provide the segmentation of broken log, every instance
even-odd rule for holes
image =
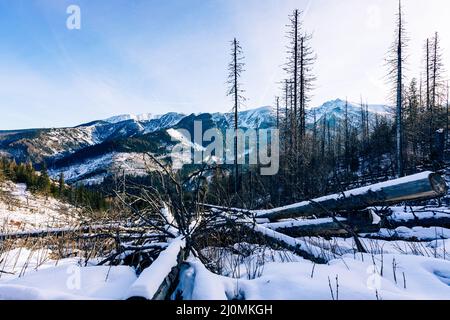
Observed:
[[[245,222],[243,225],[248,231],[256,233],[264,238],[268,244],[277,245],[290,251],[304,258],[319,264],[327,263],[327,259],[325,257],[324,250],[313,246],[294,238],[276,231],[254,223],[249,224]]]
[[[315,236],[324,236],[324,237],[336,235],[336,236],[341,235],[348,234],[338,223],[334,222],[332,218],[322,218],[318,219],[302,220],[296,220],[279,222],[267,223],[262,225],[267,228],[287,235],[292,237]],[[346,219],[340,217],[340,221],[346,222]]]
[[[305,201],[295,204],[283,207],[267,210],[253,211],[257,218],[267,218],[272,221],[282,219],[300,217],[314,216],[322,217],[328,215],[322,210],[318,210],[317,204],[330,211],[337,212],[355,211],[364,209],[373,206],[385,206],[392,205],[407,201],[413,201],[425,200],[440,197],[445,195],[447,191],[447,186],[445,180],[438,174],[430,172],[421,173],[364,187],[350,190],[338,194],[334,194],[322,197],[309,201]]]
[[[299,256],[312,261],[316,263],[323,264],[327,262],[324,250],[315,246],[311,245],[266,227],[262,225],[258,224],[247,218],[237,218],[231,215],[230,213],[222,212],[221,216],[233,224],[239,225],[245,228],[248,234],[253,234],[258,237],[262,237],[268,245],[276,247],[277,246],[288,250]]]
[[[348,231],[342,227],[342,224],[338,223],[331,218],[320,218],[318,219],[311,219],[291,220],[280,222],[267,223],[262,225],[265,227],[293,237],[319,236],[324,237],[345,236],[351,236]],[[379,231],[380,227],[377,223],[374,224],[372,219],[362,222],[363,221],[355,223],[352,219],[348,219],[340,217],[335,218],[340,222],[345,224],[352,228],[357,233],[370,233]]]
[[[21,231],[10,233],[0,233],[0,241],[8,240],[21,239],[35,238],[54,237],[61,237],[66,235],[91,233],[95,231],[108,230],[119,230],[122,226],[115,224],[105,224],[103,225],[96,225],[86,226],[72,227],[52,228],[40,230],[25,231]]]
[[[387,219],[387,221],[382,223],[381,226],[382,227],[393,229],[400,227],[406,227],[410,228],[417,227],[435,227],[450,228],[450,216],[448,217],[429,217],[407,220],[399,220]]]
[[[168,299],[170,295],[175,289],[181,266],[186,258],[186,240],[180,236],[172,241],[166,250],[162,251],[154,262],[140,274],[137,280],[132,285],[127,295],[128,300],[163,300]]]

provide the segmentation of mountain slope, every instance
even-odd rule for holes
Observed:
[[[197,120],[201,122],[203,132],[211,128],[218,128],[223,131],[234,126],[234,113],[206,113],[186,115],[174,112],[161,115],[146,114],[142,115],[122,115],[103,120],[98,120],[71,128],[61,128],[18,130],[14,131],[0,131],[0,154],[7,155],[21,162],[29,160],[36,164],[46,161],[51,173],[55,178],[61,171],[65,174],[69,183],[84,182],[98,182],[113,171],[122,170],[124,162],[128,166],[142,172],[142,153],[148,152],[162,156],[169,156],[172,146],[178,142],[167,133],[168,129],[184,129],[188,131],[194,136],[194,125]],[[256,129],[273,128],[276,124],[276,115],[271,107],[265,107],[240,111],[238,115],[238,127],[244,129]],[[315,120],[319,125],[324,120],[333,125],[345,118],[345,101],[337,99],[325,103],[318,107],[307,110],[307,126],[311,128]],[[347,111],[351,126],[358,127],[361,123],[361,109],[359,105],[348,102]],[[390,107],[379,105],[369,105],[369,121],[373,123],[376,116],[390,116]]]
[[[30,231],[51,228],[67,227],[77,221],[79,214],[78,210],[74,207],[68,204],[53,198],[34,194],[27,191],[25,184],[16,184],[10,181],[0,182],[0,233],[4,233],[22,231]]]
[[[119,122],[95,121],[70,128],[17,130],[15,131],[0,131],[0,150],[3,154],[11,156],[20,162],[30,160],[34,163],[39,163],[45,160],[52,160],[62,158],[88,147],[110,141],[142,135],[171,127],[184,117],[182,114],[171,113],[161,116],[157,116],[152,119],[141,122],[133,119],[124,120]]]

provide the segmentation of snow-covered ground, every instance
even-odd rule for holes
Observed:
[[[9,182],[4,182],[0,187],[0,233],[5,233],[21,231],[29,231],[41,229],[61,227],[67,226],[77,219],[78,213],[77,209],[67,204],[65,204],[51,197],[39,196],[30,193],[24,184],[16,184]]]
[[[349,254],[338,259],[332,260],[326,265],[320,265],[301,259],[295,262],[273,262],[265,264],[260,277],[253,279],[234,279],[211,273],[196,259],[190,259],[190,269],[184,272],[183,288],[192,288],[183,293],[185,298],[207,300],[238,298],[250,300],[263,300],[272,299],[276,300],[343,299],[450,299],[450,262],[439,259],[417,256],[387,254],[383,256],[383,263],[380,255],[371,256],[367,254],[354,256]]]
[[[315,264],[291,253],[263,248],[250,248],[251,253],[244,258],[233,253],[221,251],[223,267],[221,274],[211,273],[198,259],[191,256],[188,260],[188,267],[182,271],[178,289],[184,299],[203,300],[232,299],[261,300],[274,299],[290,300],[301,299],[338,300],[353,299],[450,299],[450,261],[435,257],[400,253],[395,247],[403,244],[390,242],[383,254],[360,254],[346,253],[324,264]],[[158,270],[152,274],[143,272],[139,278],[131,267],[123,266],[94,266],[95,259],[86,266],[75,258],[54,261],[49,258],[49,252],[31,252],[25,249],[17,249],[0,255],[0,261],[9,261],[0,265],[0,299],[123,299],[132,295],[138,291],[146,292],[158,285],[151,281],[165,266],[154,266]],[[380,240],[370,240],[380,242],[372,247],[386,247],[387,242]],[[204,253],[210,257],[215,248],[209,248]],[[244,245],[236,251],[248,251],[248,245]],[[343,241],[342,246],[350,248],[352,243]],[[168,270],[174,264],[170,258],[167,262]],[[162,274],[156,277],[159,281],[165,276]],[[164,259],[159,261],[164,264]]]
[[[362,234],[360,240],[368,253],[357,253],[354,239],[335,237],[328,239],[317,237],[303,237],[294,239],[294,244],[309,250],[319,250],[328,263],[318,264],[289,252],[243,243],[237,244],[232,248],[207,247],[200,252],[214,267],[214,273],[209,270],[192,254],[181,271],[179,285],[173,297],[181,295],[184,299],[204,300],[227,299],[265,300],[270,299],[294,300],[301,299],[384,299],[450,299],[450,229],[439,227],[410,227],[400,226],[391,230],[383,228],[378,233]],[[176,264],[176,259],[179,248],[184,246],[183,238],[179,237],[168,244],[167,249],[160,254],[159,258],[139,275],[132,266],[95,266],[103,257],[91,258],[87,263],[83,258],[77,257],[55,260],[58,255],[49,248],[5,248],[0,246],[0,299],[124,299],[136,295],[151,298],[165,277]],[[0,217],[2,225],[1,232],[25,231],[66,226],[76,217],[76,210],[53,199],[30,194],[22,184],[5,183],[0,188]],[[444,207],[391,207],[392,213],[388,218],[391,222],[409,222],[419,219],[448,218],[450,211]],[[301,225],[304,221],[294,221]],[[266,232],[275,232],[267,228]],[[289,225],[294,222],[284,221]]]
[[[123,299],[128,289],[136,279],[135,271],[129,266],[94,266],[94,260],[85,267],[78,258],[70,258],[56,261],[49,258],[50,252],[45,250],[33,251],[25,249],[16,249],[0,254],[0,299],[51,300],[66,299]]]

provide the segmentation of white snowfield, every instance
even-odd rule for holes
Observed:
[[[67,204],[65,204],[51,197],[38,196],[30,193],[24,184],[15,184],[10,182],[6,182],[0,185],[0,233],[8,233],[13,232],[38,230],[52,228],[66,227],[76,220],[78,213],[77,209]]]
[[[93,299],[125,299],[125,292],[124,288],[128,288],[136,279],[135,271],[129,266],[97,266],[89,265],[85,267],[80,267],[80,260],[75,258],[53,261],[47,256],[50,252],[42,250],[33,252],[26,249],[16,249],[1,255],[5,262],[0,264],[0,284],[0,299],[35,300],[70,300]]]
[[[231,298],[236,296],[249,300],[288,300],[299,299],[303,300],[332,299],[332,291],[335,299],[450,299],[450,262],[431,258],[401,255],[385,255],[383,276],[380,275],[381,265],[380,256],[375,256],[374,264],[371,255],[363,254],[355,258],[351,255],[346,255],[339,259],[333,260],[327,265],[315,265],[309,261],[303,260],[287,263],[269,263],[264,266],[263,276],[253,280],[241,279],[237,280],[211,273],[196,260],[191,260],[191,269],[188,275],[193,284],[189,287],[193,289],[184,293],[186,298],[197,300],[219,300]],[[395,278],[392,266],[394,261],[397,266]]]
[[[180,283],[177,290],[182,292],[183,299],[204,300],[223,300],[236,298],[250,300],[280,299],[284,300],[309,299],[329,300],[370,299],[450,299],[450,261],[438,258],[410,254],[402,254],[392,245],[384,254],[359,254],[348,253],[325,264],[316,264],[292,254],[273,251],[257,252],[241,261],[240,269],[226,268],[227,276],[215,274],[209,271],[194,257],[189,258],[189,267],[181,273]],[[86,267],[80,267],[80,260],[75,258],[53,261],[48,257],[49,252],[31,252],[25,249],[18,249],[0,254],[0,261],[5,261],[5,255],[9,256],[8,263],[0,263],[0,299],[124,299],[133,296],[151,297],[169,271],[176,262],[170,252],[177,251],[183,243],[178,239],[173,242],[164,256],[157,264],[143,272],[138,279],[132,267],[122,266],[93,266],[95,259]],[[233,258],[231,254],[223,259],[232,262]],[[241,270],[231,278],[231,270]],[[377,244],[383,247],[383,241]],[[400,248],[403,244],[397,243]]]

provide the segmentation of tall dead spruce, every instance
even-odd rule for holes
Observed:
[[[240,82],[240,78],[244,70],[245,63],[243,62],[244,58],[242,48],[238,40],[234,38],[231,44],[231,61],[228,66],[229,73],[227,83],[229,87],[227,95],[232,97],[233,101],[233,106],[234,128],[235,133],[234,140],[234,169],[235,173],[234,178],[234,191],[236,196],[240,188],[240,180],[238,162],[238,128],[239,130],[238,121],[238,111],[242,103],[246,99],[243,95],[244,91]]]
[[[395,36],[392,46],[389,51],[386,63],[388,68],[388,80],[392,87],[392,94],[396,107],[395,111],[396,117],[396,173],[398,178],[404,175],[404,165],[403,134],[403,123],[402,112],[404,95],[403,90],[404,73],[406,58],[405,51],[407,47],[407,40],[405,28],[405,24],[403,10],[400,0],[399,0]]]

